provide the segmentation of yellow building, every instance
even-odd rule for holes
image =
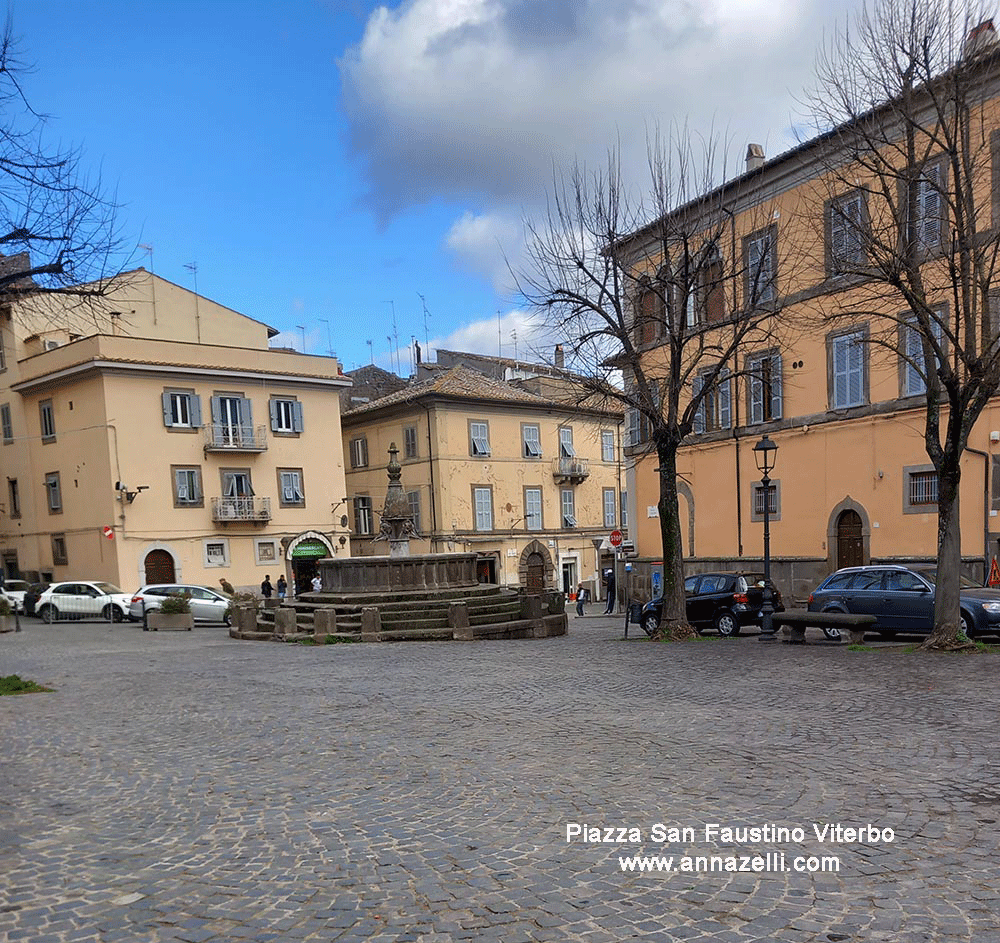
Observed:
[[[234,586],[257,588],[265,575],[310,576],[316,557],[349,554],[348,529],[340,525],[345,494],[338,393],[349,384],[336,360],[267,347],[274,329],[140,269],[118,278],[98,313],[66,303],[15,297],[0,310],[0,463],[5,481],[0,501],[0,552],[7,577],[54,579],[104,579],[130,591],[147,582],[180,582],[216,585],[222,577]]]
[[[916,215],[902,224],[920,252],[931,304],[936,306],[942,333],[958,320],[946,268],[954,230],[947,170],[932,141],[917,138],[928,149],[916,169],[899,171],[914,189],[911,204],[891,191],[889,200],[860,163],[837,166],[837,130],[770,160],[751,144],[745,174],[678,210],[678,219],[713,213],[727,222],[715,244],[718,281],[692,290],[688,328],[710,340],[751,311],[774,310],[773,319],[748,336],[700,411],[678,457],[682,541],[687,569],[759,568],[763,553],[763,502],[769,501],[772,558],[779,587],[799,601],[832,569],[876,561],[934,560],[937,550],[937,476],[925,450],[926,382],[920,371],[925,356],[906,305],[871,271],[879,259],[856,232],[886,234],[886,254],[897,250],[900,204]],[[960,503],[962,567],[979,580],[1000,548],[1000,403],[994,397],[976,423],[963,458]],[[974,198],[982,238],[994,239],[1000,216],[997,162],[1000,151],[1000,111],[996,94],[1000,57],[995,47],[972,67],[981,80],[975,122],[978,146]],[[626,453],[636,461],[625,488],[636,504],[630,511],[637,550],[646,561],[661,557],[656,456],[647,452],[638,414],[629,416]],[[663,360],[663,334],[646,317],[658,299],[640,288],[631,306],[644,364],[652,369]],[[656,237],[652,226],[619,246],[625,265],[656,273]],[[765,433],[779,446],[769,494],[765,496],[752,449]],[[892,114],[876,112],[864,120],[892,122]]]
[[[480,580],[509,586],[554,587],[573,593],[580,582],[588,584],[595,599],[600,597],[600,570],[613,566],[609,534],[622,526],[621,414],[575,405],[553,394],[553,377],[529,377],[530,369],[519,370],[521,383],[548,391],[540,394],[459,363],[446,368],[424,369],[425,376],[402,389],[345,410],[342,419],[355,554],[387,554],[387,545],[377,541],[387,484],[386,470],[391,446],[396,446],[419,540],[411,540],[412,553],[467,551],[478,553]]]

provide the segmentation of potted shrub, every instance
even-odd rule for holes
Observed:
[[[16,627],[13,610],[8,599],[4,596],[0,596],[0,633],[15,631]]]
[[[192,630],[194,622],[190,607],[189,598],[185,595],[173,595],[165,597],[158,610],[147,613],[148,627],[152,630]]]

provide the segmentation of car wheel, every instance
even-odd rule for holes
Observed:
[[[822,627],[822,632],[827,639],[835,641],[839,641],[842,636],[841,629],[834,627]]]
[[[739,634],[740,627],[737,621],[731,612],[724,611],[717,614],[714,621],[715,628],[721,637],[731,637]]]
[[[124,617],[122,610],[112,604],[107,604],[102,611],[102,617],[107,621],[118,623],[122,622]]]
[[[642,627],[646,634],[651,637],[655,635],[659,627],[659,621],[655,614],[650,613],[643,617]]]
[[[230,616],[227,612],[223,617],[223,622],[226,627],[231,626],[231,620]]]
[[[974,627],[974,623],[968,613],[963,610],[960,613],[960,622],[959,629],[962,634],[971,639],[977,634]]]
[[[42,621],[47,624],[51,624],[58,618],[58,612],[54,606],[50,605],[45,605],[40,610],[38,614]]]

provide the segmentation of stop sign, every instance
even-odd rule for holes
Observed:
[[[617,548],[621,546],[623,541],[623,535],[621,531],[616,529],[609,534],[609,541],[613,547]]]

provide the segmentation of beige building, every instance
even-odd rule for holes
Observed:
[[[119,278],[97,314],[32,298],[11,299],[0,311],[0,462],[4,479],[0,505],[0,552],[6,576],[51,579],[104,579],[131,591],[146,582],[178,581],[216,585],[222,577],[236,587],[258,587],[264,576],[309,577],[318,556],[350,554],[349,529],[340,522],[346,510],[338,393],[349,385],[336,360],[267,347],[274,329],[140,269]]]
[[[585,581],[598,598],[601,569],[613,565],[608,535],[624,524],[621,517],[623,468],[620,444],[621,414],[573,405],[555,395],[551,381],[542,395],[523,386],[546,388],[544,378],[530,377],[530,367],[523,365],[516,383],[495,378],[461,364],[445,368],[423,367],[424,380],[345,411],[342,421],[355,554],[388,553],[386,545],[377,540],[387,483],[386,471],[390,448],[395,444],[419,539],[411,541],[412,552],[476,552],[480,579],[508,586],[557,586],[569,592]]]
[[[882,561],[934,560],[937,547],[937,477],[924,446],[926,386],[920,371],[924,356],[910,311],[866,276],[868,227],[893,225],[877,184],[863,169],[830,172],[830,138],[818,138],[766,162],[752,144],[743,176],[677,211],[689,218],[724,207],[732,229],[716,243],[718,282],[692,292],[687,328],[710,339],[748,312],[771,306],[778,313],[738,351],[702,408],[678,458],[683,553],[689,570],[759,567],[763,554],[763,511],[768,501],[772,551],[778,585],[801,601],[823,576],[838,567]],[[1000,402],[993,398],[974,427],[962,462],[961,501],[962,558],[965,571],[981,580],[1000,547]],[[909,229],[924,255],[923,269],[944,331],[956,318],[945,269],[952,205],[940,155],[931,147],[927,164],[913,175],[915,217]],[[629,415],[626,453],[637,462],[628,474],[627,491],[636,504],[629,510],[638,553],[647,563],[661,556],[656,455],[648,454],[639,416]],[[975,188],[979,231],[993,238],[1000,221],[998,190],[1000,53],[986,59],[980,105],[984,159]],[[779,446],[769,494],[765,496],[752,449],[765,433]],[[644,362],[654,374],[664,359],[661,331],[648,321],[636,341],[645,347]],[[639,233],[629,247],[634,263],[656,273],[654,242]],[[634,299],[633,313],[653,311],[663,301],[641,290]]]

